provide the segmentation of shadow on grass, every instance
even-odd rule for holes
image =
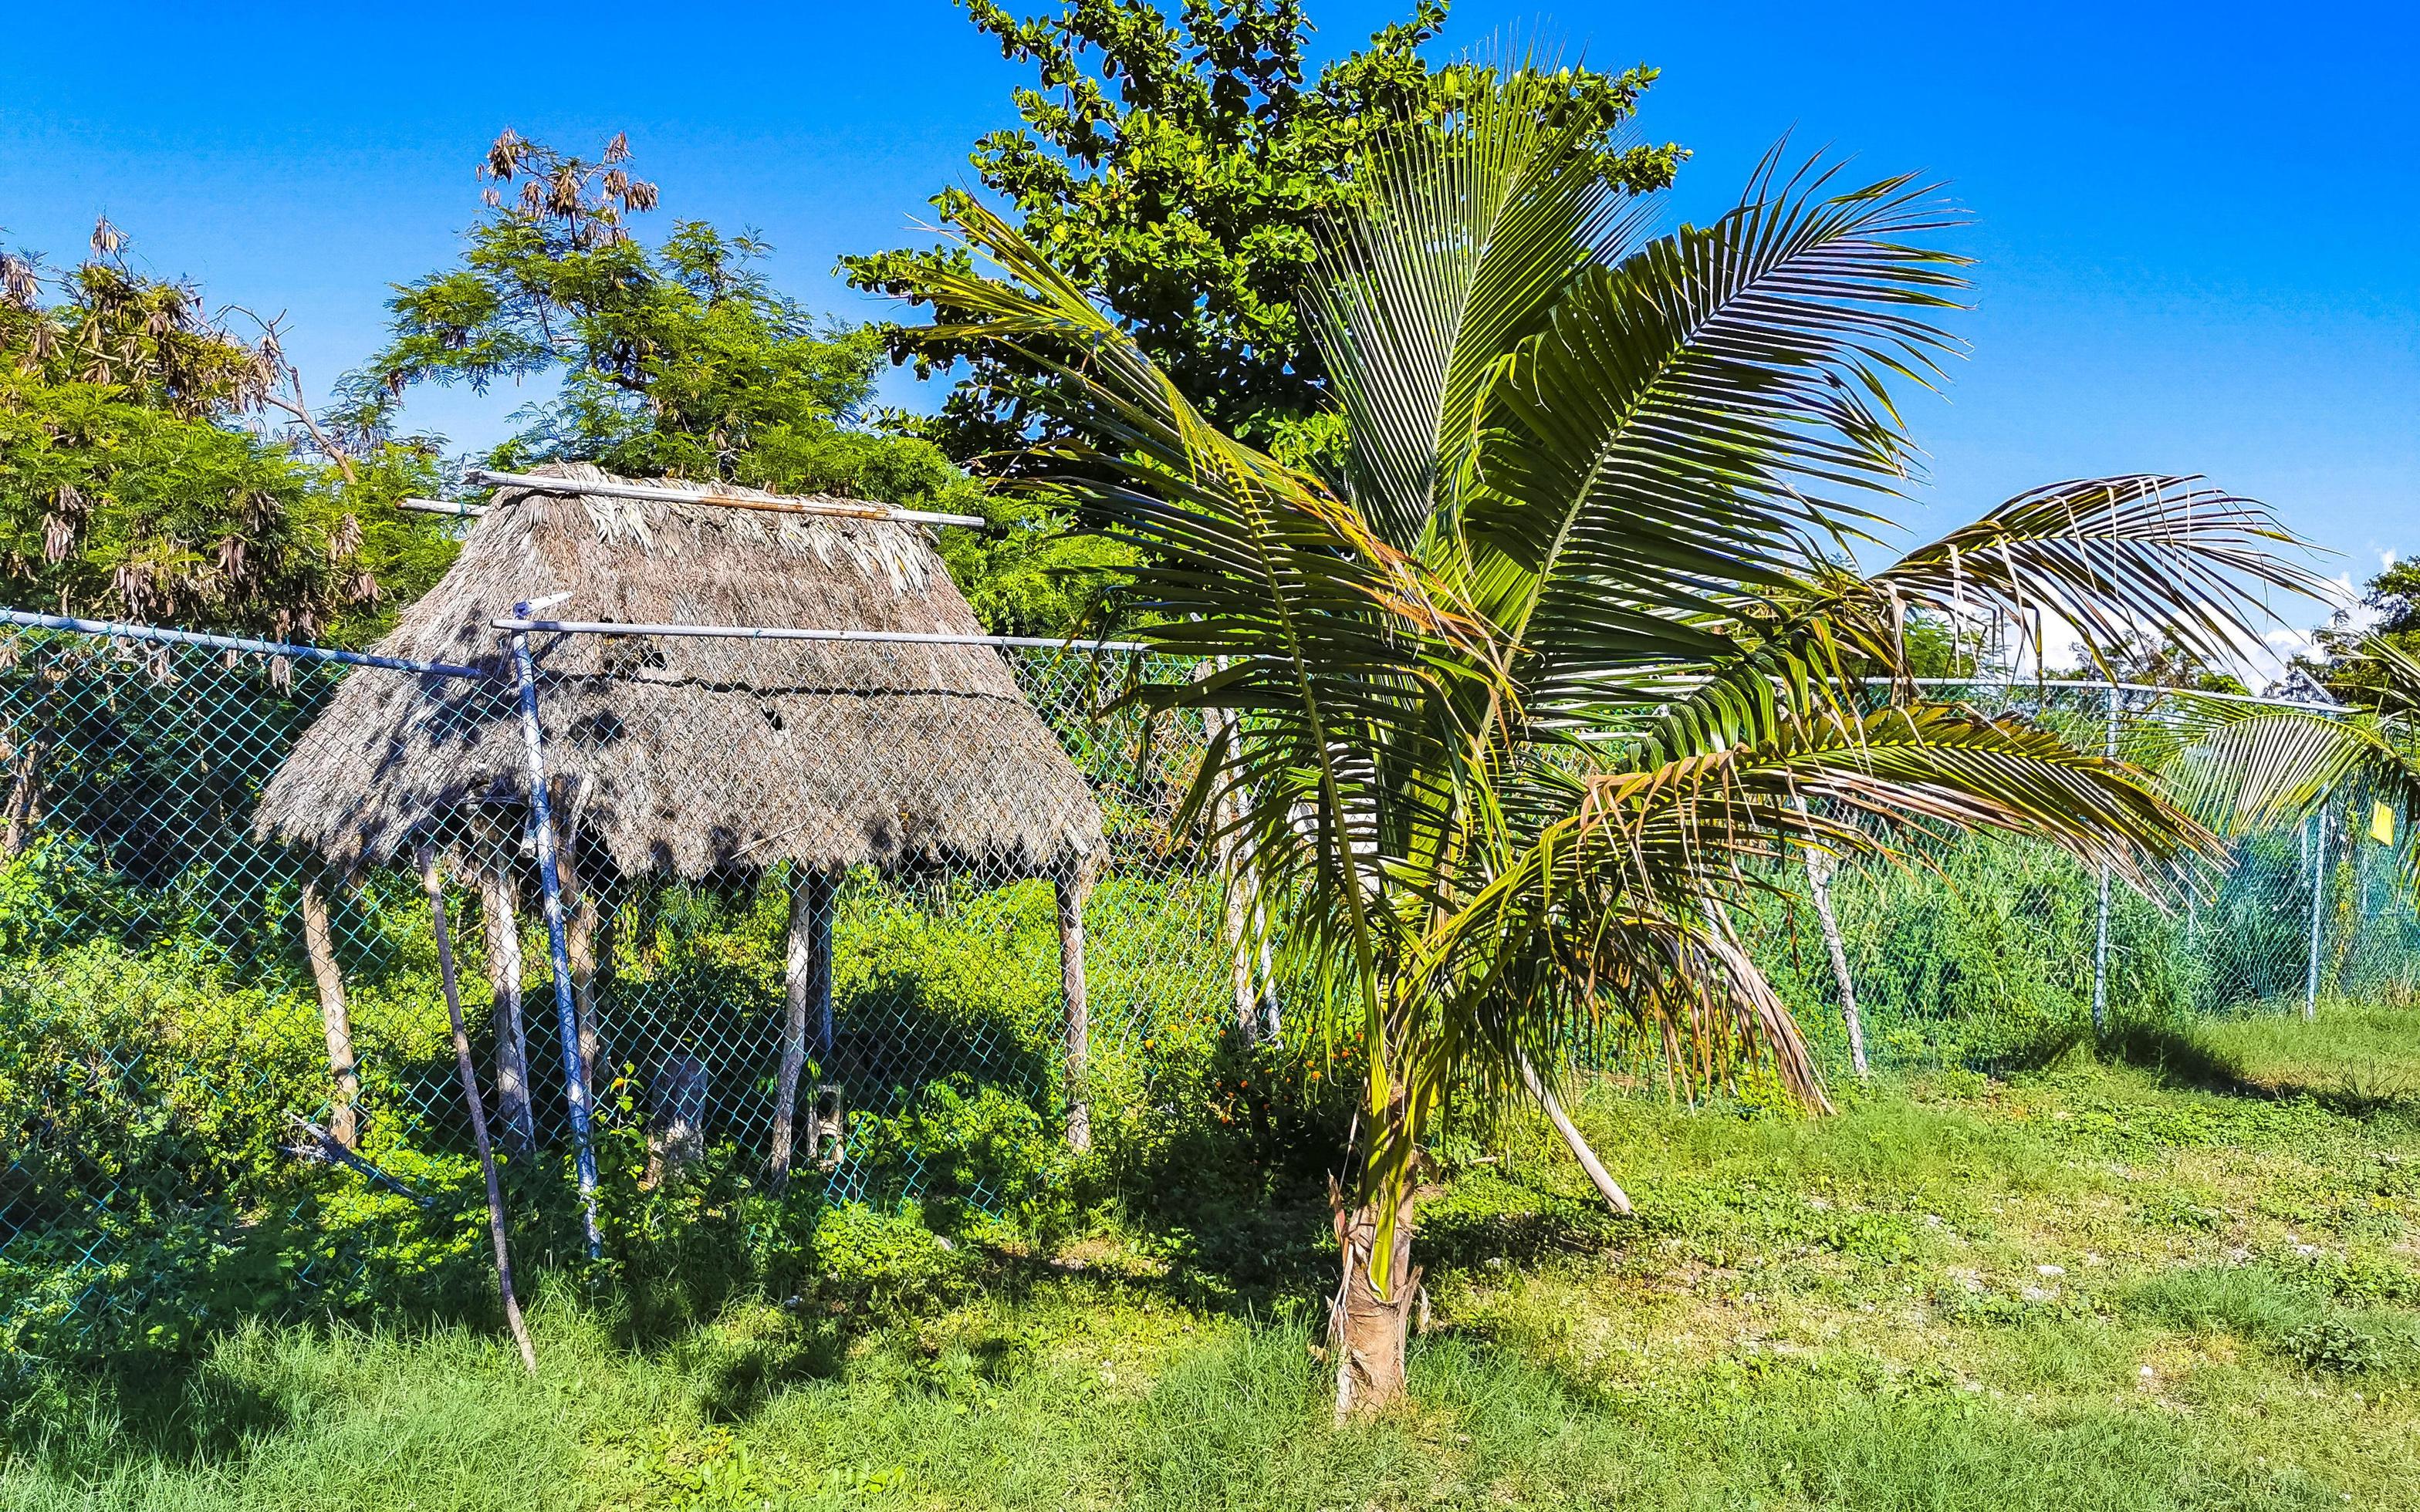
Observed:
[[[2217,1095],[2277,1102],[2307,1101],[2330,1112],[2365,1122],[2384,1119],[2420,1119],[2420,1078],[2377,1067],[2352,1068],[2335,1079],[2261,1075],[2253,1072],[2239,1055],[2213,1044],[2194,1026],[2156,1022],[2133,1022],[2115,1025],[2100,1042],[2103,1057],[2148,1072],[2165,1087]]]

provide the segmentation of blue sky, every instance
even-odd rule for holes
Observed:
[[[1975,219],[1953,244],[1979,259],[1973,310],[1957,322],[1975,348],[1945,398],[1915,397],[1909,416],[1933,464],[1913,529],[1941,529],[2015,491],[2059,477],[2133,470],[2197,471],[2272,504],[2334,556],[2322,569],[2361,579],[2388,552],[2420,550],[2420,123],[2411,102],[2420,28],[2409,4],[1897,6],[1539,6],[1460,0],[1448,41],[1539,39],[1607,68],[1646,61],[1664,69],[1640,128],[1695,149],[1668,214],[1701,218],[1721,210],[1775,139],[1852,154],[1862,168],[1938,175]],[[442,6],[289,6],[27,8],[0,42],[0,223],[11,243],[70,258],[105,210],[153,272],[196,277],[213,298],[287,311],[306,379],[322,388],[377,343],[387,285],[439,267],[477,208],[472,163],[501,126],[582,149],[625,130],[672,215],[760,228],[777,247],[776,281],[837,314],[877,315],[830,278],[836,255],[899,243],[981,131],[1007,123],[1015,71],[946,0],[860,6],[533,4],[509,8]],[[468,445],[495,438],[520,394],[416,399],[410,418]],[[1323,52],[1346,50],[1401,7],[1311,0]]]

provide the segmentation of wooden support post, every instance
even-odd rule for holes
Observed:
[[[785,964],[785,1019],[768,1165],[769,1181],[777,1193],[786,1187],[793,1163],[799,1087],[805,1069],[809,1028],[812,1020],[819,1051],[829,1057],[832,1041],[832,913],[837,886],[835,877],[800,869],[792,877]]]
[[[610,964],[612,919],[599,896],[601,889],[582,869],[584,859],[578,842],[576,801],[563,833],[558,864],[566,903],[566,939],[573,989],[577,1047],[582,1076],[590,1088],[597,1088],[600,1042],[596,1002],[597,980],[604,965]]]
[[[527,1055],[522,1009],[522,952],[513,882],[505,856],[496,856],[481,859],[479,872],[487,970],[492,995],[492,1014],[496,1042],[496,1088],[505,1147],[514,1154],[525,1157],[535,1152],[536,1143],[527,1069]]]
[[[1063,1068],[1067,1139],[1075,1150],[1089,1150],[1092,1140],[1088,1086],[1089,1016],[1085,973],[1083,905],[1094,877],[1089,868],[1078,862],[1055,877],[1063,991],[1065,1011]]]
[[[1840,998],[1844,1024],[1854,1074],[1862,1081],[1869,1077],[1869,1068],[1855,987],[1845,951],[1845,944],[1834,906],[1831,887],[1838,871],[1838,857],[1831,853],[1809,848],[1804,860],[1812,902]],[[1795,807],[1811,830],[1811,816],[1804,796],[1793,797]]]
[[[1247,855],[1234,825],[1239,817],[1231,793],[1211,803],[1207,819],[1214,833],[1224,899],[1223,939],[1230,958],[1232,999],[1237,1030],[1248,1043],[1261,1039],[1260,994],[1249,936],[1253,912],[1253,890],[1248,876]],[[1225,709],[1205,705],[1202,710],[1206,748],[1217,750],[1232,738],[1233,725]],[[1223,657],[1202,661],[1195,672],[1197,681],[1224,667]]]
[[[39,737],[19,743],[12,742],[4,756],[10,775],[6,805],[5,856],[11,858],[24,852],[39,823],[41,798],[40,768],[48,748],[48,741]]]
[[[417,857],[424,889],[430,905],[442,991],[447,1006],[458,1067],[476,1150],[486,1183],[494,1259],[504,1313],[527,1371],[535,1376],[537,1367],[534,1346],[520,1307],[512,1277],[503,1196],[461,1003],[442,880],[434,846],[424,841],[418,847]]]
[[[1525,1088],[1538,1100],[1585,1173],[1614,1212],[1626,1217],[1634,1212],[1632,1201],[1609,1173],[1554,1095],[1540,1077],[1526,1055],[1519,1055],[1517,1064]]]
[[[676,1049],[663,1056],[651,1079],[648,1143],[650,1159],[641,1182],[642,1190],[652,1190],[668,1180],[676,1180],[705,1155],[706,1109],[710,1091],[710,1073],[704,1059],[687,1049]]]
[[[329,1067],[335,1085],[328,1128],[332,1135],[348,1149],[359,1149],[358,1109],[361,1088],[344,985],[334,953],[323,877],[311,873],[302,881],[301,899],[304,946],[319,1000]]]

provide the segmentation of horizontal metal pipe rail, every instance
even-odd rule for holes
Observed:
[[[2348,712],[2342,704],[2139,684],[2089,679],[2033,679],[2000,682],[1944,677],[1920,677],[1904,680],[1926,687],[1971,687],[1979,691],[2010,692],[2023,688],[2068,688],[2141,693],[2164,697],[2232,702],[2335,714]],[[1876,677],[1862,680],[1869,686],[1887,686],[1893,679]]]
[[[378,668],[432,675],[481,679],[494,674],[491,670],[470,666],[425,662],[397,657],[111,621],[100,621],[0,608],[0,623],[106,637],[190,645],[315,661]]]

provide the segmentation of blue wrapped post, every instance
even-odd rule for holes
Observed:
[[[596,1158],[593,1145],[590,1093],[579,1050],[574,993],[569,965],[566,929],[543,752],[534,661],[525,631],[512,631],[508,640],[518,680],[520,714],[528,771],[530,818],[542,890],[566,1079],[566,1103],[574,1137],[577,1178],[583,1207],[585,1236],[591,1259],[601,1256],[601,1239],[597,1223]],[[525,602],[515,605],[515,618],[526,620],[537,606]]]

